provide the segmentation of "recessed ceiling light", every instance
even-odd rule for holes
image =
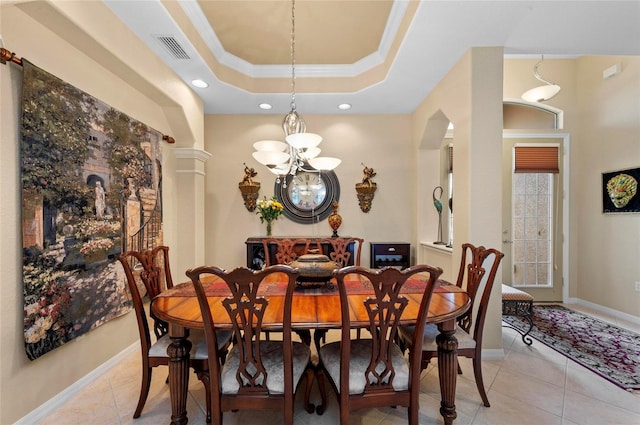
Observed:
[[[259,108],[264,110],[268,110],[272,109],[272,105],[267,103],[261,103],[259,106]]]
[[[192,85],[199,88],[206,88],[208,87],[208,83],[200,79],[194,79],[196,80],[192,80]]]
[[[347,110],[351,109],[352,105],[347,103],[343,103],[338,105],[338,109],[343,110]]]

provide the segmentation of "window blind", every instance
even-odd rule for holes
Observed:
[[[558,146],[517,146],[513,149],[515,150],[514,169],[514,173],[559,173]]]

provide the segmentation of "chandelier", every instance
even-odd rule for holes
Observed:
[[[540,81],[545,83],[545,85],[539,86],[534,88],[527,91],[521,96],[524,100],[532,102],[539,102],[546,101],[552,98],[561,90],[560,86],[554,83],[549,81],[542,78],[538,72],[538,68],[544,59],[543,54],[540,61],[535,65],[534,70],[534,77]]]
[[[295,0],[292,0],[291,27],[291,94],[290,111],[284,118],[282,124],[286,142],[270,140],[259,141],[253,144],[254,149],[253,156],[258,162],[266,166],[273,173],[277,175],[276,183],[280,183],[281,176],[294,175],[299,171],[325,171],[332,170],[340,164],[341,160],[336,158],[318,156],[321,151],[318,145],[322,142],[322,137],[316,134],[306,132],[306,125],[304,121],[296,111],[295,93]],[[286,178],[283,184],[286,188]]]

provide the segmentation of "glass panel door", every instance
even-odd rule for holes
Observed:
[[[503,144],[503,159],[506,166],[503,175],[504,188],[503,211],[503,240],[502,251],[505,255],[502,261],[503,282],[518,288],[534,296],[535,301],[562,302],[562,201],[561,197],[562,179],[562,160],[560,174],[542,173],[513,173],[512,159],[514,145],[533,144],[531,145],[552,144],[562,146],[563,140],[552,138],[537,139],[529,138],[507,138]]]

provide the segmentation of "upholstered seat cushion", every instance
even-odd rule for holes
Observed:
[[[349,394],[359,394],[364,392],[365,384],[365,372],[368,367],[371,360],[372,350],[372,339],[351,340],[351,350],[349,378],[350,383]],[[319,356],[325,368],[340,392],[340,342],[334,342],[322,346],[319,351]],[[395,344],[392,345],[392,364],[395,370],[395,376],[393,382],[394,390],[399,391],[407,390],[409,382],[409,366],[399,347]],[[380,373],[384,370],[382,364],[375,369]]]
[[[508,300],[521,301],[532,301],[535,299],[531,295],[525,292],[507,285],[503,284],[501,289],[502,293],[502,301]]]
[[[422,351],[437,351],[437,345],[435,340],[439,332],[437,325],[429,323],[425,326]],[[458,341],[458,349],[469,348],[475,348],[476,344],[475,340],[465,331],[458,327],[455,332],[454,336]],[[415,326],[401,326],[398,331],[399,335],[407,344],[411,344],[412,338],[415,330]]]
[[[273,394],[284,394],[284,370],[283,343],[280,341],[261,341],[260,348],[262,361],[267,374],[267,380],[266,385],[269,392]],[[231,350],[222,369],[222,394],[236,394],[240,387],[236,375],[240,363],[239,358],[239,350],[236,344]],[[307,345],[297,342],[293,342],[293,386],[296,387],[303,374],[310,359],[310,349]]]
[[[193,344],[189,355],[191,359],[203,360],[208,357],[206,342],[202,331],[192,331],[189,337],[189,341]],[[158,339],[156,343],[152,345],[149,351],[149,356],[156,357],[168,357],[167,353],[167,349],[171,342],[168,334]],[[218,349],[223,348],[230,340],[232,333],[231,331],[223,330],[219,330],[217,334]]]

